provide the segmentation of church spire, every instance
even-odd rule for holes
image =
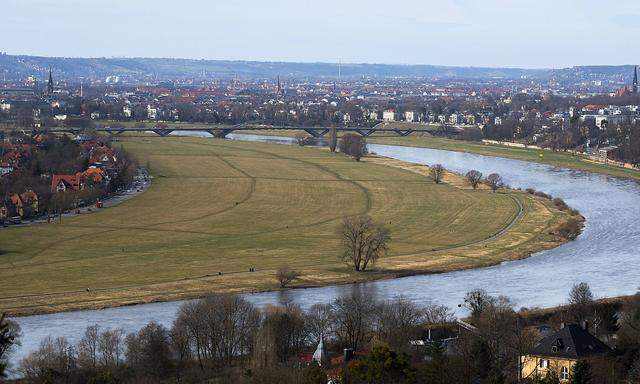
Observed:
[[[282,89],[279,74],[277,77],[277,95],[280,96],[282,92]]]
[[[51,67],[49,70],[49,77],[47,87],[47,94],[49,95],[53,94],[54,87]]]
[[[637,64],[634,68],[634,75],[632,89],[633,93],[636,94],[638,93],[638,81]]]

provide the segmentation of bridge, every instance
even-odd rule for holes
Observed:
[[[316,138],[321,138],[330,132],[331,128],[326,127],[282,126],[260,124],[244,123],[239,125],[214,127],[210,126],[197,127],[163,126],[157,125],[151,128],[143,127],[105,127],[91,128],[90,131],[103,132],[112,135],[118,135],[128,132],[152,132],[164,138],[174,132],[205,132],[215,137],[224,137],[233,132],[277,130],[286,131],[303,131]],[[431,133],[437,130],[432,128],[399,128],[389,127],[383,123],[381,123],[373,127],[336,127],[336,132],[353,132],[365,137],[369,136],[375,133],[389,133],[396,134],[400,136],[407,136],[414,133]],[[45,130],[48,132],[55,133],[63,133],[80,134],[89,130],[88,128],[70,127],[59,127]],[[453,127],[443,126],[444,129],[456,129]]]

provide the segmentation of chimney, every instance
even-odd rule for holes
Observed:
[[[353,349],[349,348],[345,348],[343,353],[343,357],[344,363],[346,363],[352,360],[354,352]]]
[[[583,320],[581,325],[582,325],[583,330],[588,331],[589,327],[589,324],[587,320]]]

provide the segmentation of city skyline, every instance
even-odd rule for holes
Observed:
[[[640,4],[626,0],[607,5],[606,13],[593,1],[556,3],[546,0],[541,2],[493,0],[477,4],[466,0],[432,1],[400,1],[392,8],[380,1],[342,3],[332,0],[320,4],[307,4],[303,7],[290,0],[282,0],[267,4],[254,1],[209,4],[193,0],[183,2],[142,0],[132,4],[119,0],[98,4],[88,4],[74,0],[53,1],[49,0],[9,0],[3,9],[5,22],[0,26],[0,33],[13,38],[6,40],[3,50],[10,54],[68,57],[154,57],[287,62],[325,62],[441,65],[483,67],[552,68],[603,64],[620,65],[637,63],[631,35],[639,33]]]

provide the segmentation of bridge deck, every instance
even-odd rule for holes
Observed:
[[[103,127],[91,129],[94,131],[105,132],[114,135],[121,134],[127,132],[153,132],[163,137],[175,132],[205,132],[209,133],[213,136],[225,136],[230,133],[236,131],[284,130],[289,131],[303,131],[314,137],[321,137],[327,134],[331,128],[327,127],[302,127],[259,125],[244,125],[228,126],[178,127],[154,127],[150,128],[130,127]],[[354,132],[364,136],[368,136],[375,133],[395,133],[401,136],[406,136],[415,133],[429,133],[434,131],[434,129],[418,128],[392,128],[375,126],[370,128],[366,127],[336,127],[336,131],[341,132]],[[76,134],[87,130],[84,128],[68,127],[51,129],[45,130],[54,133],[71,133]]]

